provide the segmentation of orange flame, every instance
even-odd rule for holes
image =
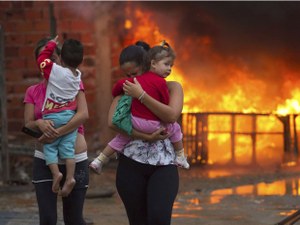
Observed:
[[[292,90],[291,94],[291,98],[284,100],[280,97],[276,96],[270,99],[269,89],[275,90],[276,86],[274,87],[262,80],[255,79],[251,70],[247,66],[243,66],[242,62],[237,63],[223,58],[217,53],[211,50],[211,46],[214,41],[208,36],[201,36],[193,39],[187,37],[181,45],[186,46],[186,49],[192,49],[196,48],[200,54],[205,56],[195,70],[197,74],[193,75],[193,78],[186,79],[187,74],[183,72],[183,68],[179,68],[175,62],[172,73],[166,80],[176,80],[182,84],[184,92],[184,104],[183,113],[191,112],[216,111],[241,112],[247,114],[256,112],[273,114],[268,117],[258,118],[257,125],[257,129],[266,131],[281,130],[282,126],[275,115],[279,115],[296,114],[300,113],[300,89],[295,89],[292,82],[286,82],[283,86],[288,90]],[[129,5],[126,11],[126,18],[125,29],[131,29],[130,37],[126,39],[129,45],[137,40],[143,40],[152,45],[158,44],[162,40],[167,40],[173,47],[175,41],[174,36],[168,35],[162,32],[157,24],[153,21],[151,12],[132,7]],[[272,140],[264,136],[257,141],[258,148],[263,149],[260,153],[261,157],[271,158],[272,152],[270,149],[278,149],[282,144],[282,137]],[[247,161],[242,158],[251,158],[249,146],[252,140],[248,137],[241,136],[237,138],[238,148],[237,154],[241,156],[243,163]],[[216,149],[222,149],[229,146],[230,139],[229,135],[221,135],[209,134],[210,147]],[[231,152],[223,153],[217,152],[210,156],[211,164],[215,161],[227,161]],[[187,61],[194,57],[190,51],[180,51],[180,60]],[[218,122],[217,118],[212,117],[210,120],[210,129],[214,130],[221,124],[225,126],[224,121]],[[239,130],[247,129],[247,122],[241,122],[236,125]],[[266,64],[271,65],[274,63],[262,57]],[[231,79],[224,80],[223,76],[230,74]],[[290,74],[283,65],[282,73]],[[217,86],[212,94],[212,87]],[[214,77],[209,75],[214,73]],[[188,128],[183,126],[183,130]],[[280,65],[280,59],[277,63]]]

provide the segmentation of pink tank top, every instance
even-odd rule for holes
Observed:
[[[35,85],[30,86],[26,91],[24,101],[22,102],[32,104],[35,106],[34,109],[34,113],[35,119],[41,119],[42,117],[42,107],[43,105],[46,92],[46,89],[47,85],[45,81],[43,81]],[[84,128],[82,124],[79,128],[78,126],[78,133],[82,134],[83,136],[84,132]],[[83,91],[84,91],[83,83],[81,82],[80,86],[80,90]]]

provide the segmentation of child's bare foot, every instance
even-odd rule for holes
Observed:
[[[53,179],[52,190],[54,193],[58,193],[60,186],[60,181],[61,181],[63,177],[62,173],[58,173],[58,174],[53,176]]]
[[[63,197],[67,197],[69,195],[76,183],[76,181],[73,177],[72,179],[66,180],[64,184],[61,192],[61,196]]]

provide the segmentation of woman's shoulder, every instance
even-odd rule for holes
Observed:
[[[171,90],[182,90],[182,86],[179,82],[175,81],[167,81],[167,85],[170,91]]]
[[[26,91],[26,94],[29,95],[33,95],[38,94],[45,91],[46,89],[46,84],[44,82],[40,82],[40,83],[35,84],[28,87]]]
[[[43,89],[47,88],[46,87],[46,83],[42,81],[43,82],[40,82],[36,84],[34,84],[28,87],[27,90]]]

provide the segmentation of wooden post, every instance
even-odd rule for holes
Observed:
[[[283,131],[284,145],[284,149],[283,162],[286,163],[292,161],[294,161],[295,157],[294,158],[294,153],[292,150],[292,141],[290,125],[291,125],[290,120],[290,115],[280,116],[281,115],[277,116],[279,119],[283,124]]]
[[[257,134],[256,136],[257,132],[257,126],[256,121],[257,123],[257,118],[255,114],[253,114],[252,117],[252,131],[251,135],[252,143],[252,164],[256,164],[257,163],[256,156],[256,146]]]
[[[209,155],[208,148],[208,115],[206,114],[201,114],[201,116],[197,117],[197,121],[199,118],[201,122],[201,154],[201,161],[199,161],[203,164],[207,164],[208,162]]]
[[[231,159],[231,163],[234,164],[236,163],[236,156],[235,152],[236,138],[235,128],[236,124],[236,118],[234,114],[232,114],[231,117],[231,157],[232,157]]]
[[[51,38],[53,38],[57,35],[56,30],[56,19],[54,15],[54,7],[53,2],[49,2],[49,12],[50,28],[50,34]]]
[[[0,168],[2,176],[3,182],[7,182],[9,179],[9,160],[8,145],[7,124],[7,116],[6,95],[6,91],[4,71],[5,71],[4,66],[4,33],[3,28],[0,24],[0,93],[1,125],[1,145],[0,164]]]
[[[293,115],[293,148],[295,156],[298,158],[299,154],[298,149],[298,138],[296,124],[296,119],[298,115]]]

